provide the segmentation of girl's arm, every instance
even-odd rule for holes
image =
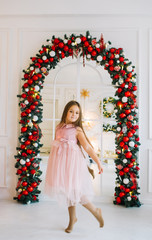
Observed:
[[[97,163],[99,171],[99,174],[103,172],[103,168],[99,159],[97,155],[91,146],[88,142],[81,128],[79,126],[77,129],[77,135],[76,135],[79,142],[82,146],[83,148],[93,160]]]

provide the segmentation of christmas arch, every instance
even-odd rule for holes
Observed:
[[[116,100],[115,104],[116,126],[116,136],[115,141],[117,158],[115,159],[116,171],[116,184],[114,196],[114,204],[125,205],[126,207],[137,206],[141,206],[138,196],[140,193],[140,189],[138,185],[139,171],[137,152],[139,151],[138,120],[137,114],[138,108],[136,101],[136,92],[137,88],[136,83],[136,75],[134,72],[134,67],[130,61],[126,59],[122,48],[110,47],[111,43],[104,43],[103,36],[98,40],[90,35],[88,30],[84,36],[83,34],[77,35],[71,34],[71,36],[64,35],[63,39],[53,36],[51,40],[47,40],[47,44],[42,46],[38,53],[35,57],[31,57],[31,62],[26,70],[23,70],[24,73],[22,89],[22,93],[18,96],[20,100],[19,104],[21,115],[19,123],[21,124],[21,129],[19,139],[19,145],[17,148],[16,161],[15,166],[17,169],[18,180],[16,189],[17,195],[14,199],[25,204],[39,201],[40,190],[38,188],[41,181],[40,176],[42,173],[40,169],[40,149],[42,145],[40,142],[42,135],[39,125],[42,121],[43,104],[41,102],[42,99],[41,92],[45,78],[51,70],[55,68],[61,59],[71,56],[77,57],[79,52],[83,58],[83,62],[85,66],[85,59],[95,61],[105,69],[109,74],[112,80],[112,84],[116,89],[115,95]]]

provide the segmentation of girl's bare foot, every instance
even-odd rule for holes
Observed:
[[[96,213],[96,217],[99,222],[101,228],[102,227],[104,226],[104,221],[102,215],[101,209],[99,208],[97,208]]]
[[[65,230],[65,232],[70,233],[72,232],[74,224],[77,222],[77,218],[76,218],[72,221],[70,221],[68,226]]]

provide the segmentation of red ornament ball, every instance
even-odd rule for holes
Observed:
[[[22,133],[27,131],[27,127],[22,127],[21,130]]]
[[[88,41],[85,41],[84,44],[85,47],[88,47],[89,45]]]
[[[132,132],[128,132],[127,135],[128,137],[132,137],[133,135],[133,133]]]
[[[36,182],[32,182],[34,183],[31,183],[31,186],[35,188],[38,184]]]
[[[27,169],[26,165],[25,167],[22,167],[21,169],[22,171],[26,171]]]
[[[96,56],[97,54],[97,53],[94,49],[91,53],[92,56]]]
[[[22,98],[26,98],[27,96],[24,92],[21,96]]]
[[[126,159],[127,158],[131,158],[132,157],[132,153],[130,151],[126,153],[125,154]]]
[[[119,194],[120,198],[124,197],[125,195],[125,193],[124,192],[120,192]]]
[[[128,90],[126,93],[125,91],[125,96],[128,97],[130,97],[131,94]]]
[[[68,46],[64,46],[64,51],[68,51],[69,49],[69,47]]]
[[[26,162],[26,166],[29,167],[31,164],[31,162]]]
[[[113,65],[114,61],[113,60],[109,60],[109,65]]]
[[[122,88],[118,88],[117,92],[120,93],[122,92]]]
[[[125,190],[126,193],[130,192],[130,190],[131,189],[127,188]]]
[[[29,79],[27,83],[30,85],[34,84],[33,83],[33,80],[31,79]]]
[[[61,42],[58,44],[59,48],[63,48],[64,47],[64,43],[62,42]]]
[[[28,191],[25,190],[21,193],[24,195],[28,195]]]
[[[120,118],[122,118],[126,117],[126,114],[122,113],[118,116],[120,116]]]
[[[33,191],[33,187],[28,187],[27,190],[28,192],[32,192]]]
[[[28,183],[25,181],[23,183],[22,181],[22,186],[25,186],[23,187],[27,186]]]
[[[38,76],[35,75],[31,78],[35,81],[39,80],[38,79]]]
[[[125,174],[123,171],[119,171],[119,175],[122,176]]]
[[[26,142],[25,140],[25,145],[30,145],[31,142],[28,140]]]
[[[130,109],[126,109],[125,112],[126,116],[127,115],[131,113],[131,110]]]
[[[129,166],[127,167],[131,168],[135,165],[132,163],[131,163],[127,165]]]
[[[28,154],[32,154],[32,150],[31,149],[27,149],[27,152]]]
[[[117,196],[116,201],[118,204],[121,203],[121,199],[122,198],[118,197]]]
[[[120,147],[122,147],[124,146],[124,142],[120,142],[119,146],[120,144]]]
[[[32,173],[30,174],[35,174],[36,172],[35,168],[34,170],[33,168],[30,172]]]
[[[121,56],[119,59],[120,62],[123,62],[124,60],[123,56],[122,58]]]
[[[129,172],[129,168],[127,167],[123,169],[125,173],[128,173]]]
[[[93,50],[93,49],[90,45],[88,48],[88,52],[92,52]]]
[[[133,89],[133,91],[136,91],[137,90],[137,86],[134,86]]]
[[[21,174],[22,172],[22,170],[18,169],[17,172],[17,174]]]

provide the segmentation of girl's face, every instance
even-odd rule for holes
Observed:
[[[73,123],[77,121],[79,117],[79,113],[80,111],[78,106],[76,105],[74,105],[70,107],[67,113],[66,120],[66,124],[71,123]]]

